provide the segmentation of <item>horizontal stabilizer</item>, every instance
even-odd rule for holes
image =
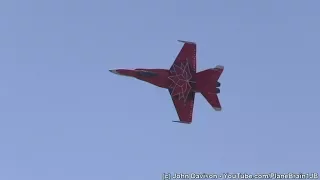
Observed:
[[[214,69],[213,67],[213,71],[216,73],[213,73],[213,76],[216,81],[218,81],[220,77],[224,70],[224,66],[220,65],[217,65]]]
[[[224,66],[220,65],[218,65],[213,69],[216,70],[224,70]]]
[[[217,94],[206,93],[202,93],[202,94],[210,105],[211,105],[213,109],[217,111],[221,111],[222,109],[219,99],[217,95]]]

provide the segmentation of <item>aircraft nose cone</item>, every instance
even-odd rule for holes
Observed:
[[[108,70],[111,72],[115,74],[119,74],[118,75],[120,74],[115,70]]]

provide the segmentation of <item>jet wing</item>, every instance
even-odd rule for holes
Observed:
[[[197,63],[196,58],[196,53],[197,48],[195,43],[191,42],[184,41],[178,40],[184,44],[176,58],[170,68],[170,74],[169,78],[172,82],[169,88],[169,92],[171,96],[174,105],[179,117],[180,121],[174,121],[177,122],[190,124],[192,122],[192,118],[194,102],[195,93],[191,90],[194,85],[196,70]]]
[[[177,122],[184,123],[188,123],[188,124],[192,122],[193,109],[194,105],[194,101],[195,93],[191,90],[194,85],[196,70],[196,44],[192,42],[180,41],[184,43],[184,44],[178,55],[170,68],[170,74],[169,78],[172,82],[168,89],[179,117],[180,121],[174,121]]]
[[[188,64],[189,67],[190,65],[190,69],[191,73],[196,73],[196,44],[192,42],[183,41],[179,40],[179,42],[183,42],[184,44],[182,48],[177,56],[175,60],[170,68],[170,71],[175,71],[175,66],[176,66],[180,67],[182,63],[183,64]]]
[[[192,121],[194,104],[195,92],[191,92],[186,100],[183,99],[179,99],[179,96],[173,96],[172,99],[174,105],[180,121],[174,121],[172,122],[177,122],[181,123],[190,124]],[[172,94],[171,90],[169,90],[169,93]]]
[[[205,98],[210,105],[217,111],[221,111],[222,108],[218,97],[217,94],[209,93],[201,93]]]

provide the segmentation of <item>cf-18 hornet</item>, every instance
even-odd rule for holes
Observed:
[[[218,81],[224,69],[224,66],[218,65],[214,68],[207,69],[199,72],[196,71],[197,60],[196,59],[196,52],[197,48],[194,42],[183,41],[179,40],[179,42],[185,43],[173,63],[170,69],[147,69],[143,68],[133,69],[120,69],[108,70],[111,72],[118,75],[133,77],[140,80],[147,82],[161,88],[167,89],[170,95],[179,118],[179,121],[172,121],[176,122],[188,124],[192,123],[195,94],[196,93],[201,93],[212,107],[217,111],[221,111],[221,105],[217,94],[221,93],[219,88],[221,83]]]

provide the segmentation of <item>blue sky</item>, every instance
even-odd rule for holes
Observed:
[[[319,1],[210,1],[157,1],[137,0],[133,1],[71,0],[39,1],[6,0],[0,2],[0,126],[0,179],[7,180],[89,180],[121,179],[125,180],[160,179],[163,172],[178,173],[202,172],[206,173],[241,172],[253,173],[286,172],[317,172],[320,166],[319,148],[319,94],[320,22]],[[226,66],[221,78],[222,84],[220,98],[223,108],[223,112],[215,112],[201,95],[196,95],[193,124],[188,125],[172,123],[177,117],[173,104],[167,91],[137,80],[113,75],[107,70],[117,68],[169,68],[182,45],[175,40],[179,39],[195,41],[198,45],[198,71],[220,64]]]

